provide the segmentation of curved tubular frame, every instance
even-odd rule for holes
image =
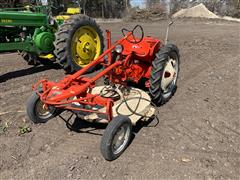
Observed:
[[[110,122],[112,119],[112,107],[114,103],[111,98],[106,98],[102,97],[98,94],[91,94],[92,87],[95,87],[95,82],[102,77],[108,74],[111,80],[111,71],[115,68],[126,63],[130,60],[132,54],[127,55],[126,58],[120,61],[116,61],[113,63],[111,59],[111,55],[110,55],[116,46],[116,45],[120,44],[128,38],[132,33],[131,31],[125,36],[119,40],[113,45],[111,45],[111,35],[110,31],[105,31],[107,32],[108,48],[103,54],[91,63],[77,72],[71,75],[66,76],[66,77],[57,83],[49,81],[45,79],[41,80],[33,86],[33,90],[35,90],[40,97],[41,101],[46,105],[46,109],[49,106],[54,106],[57,108],[61,108],[69,110],[75,110],[84,112],[105,114]],[[101,64],[105,66],[105,69],[94,76],[95,77],[89,78],[82,75],[87,72],[87,70],[93,66],[99,65],[97,64]],[[106,112],[102,112],[95,110],[89,109],[89,105],[93,107],[97,105],[101,107],[105,107]],[[77,107],[73,107],[71,103],[80,103],[81,106]],[[105,64],[104,57],[108,56],[108,63]],[[41,91],[36,91],[41,89]]]

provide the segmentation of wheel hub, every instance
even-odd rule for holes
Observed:
[[[124,139],[124,133],[125,135],[124,130],[122,127],[121,129],[118,133],[117,131],[115,146],[118,147],[123,143]]]
[[[88,26],[84,26],[80,28],[79,29],[75,34],[73,40],[72,49],[73,59],[77,65],[83,67],[90,63],[90,62],[96,58],[100,55],[101,48],[100,43],[100,39],[97,33],[95,30]]]
[[[177,71],[176,64],[177,64],[176,60],[172,59],[169,59],[165,66],[165,68],[163,74],[161,85],[163,91],[167,91],[169,86],[171,85],[169,84],[175,83],[177,75]]]
[[[114,154],[118,154],[125,146],[127,142],[129,134],[130,134],[130,131],[128,127],[126,126],[122,126],[116,133],[113,139],[112,146],[113,152]]]
[[[52,115],[51,114],[49,110],[46,106],[46,105],[41,102],[43,101],[38,101],[37,105],[36,106],[36,113],[37,111],[38,115],[43,117],[44,116]]]
[[[81,61],[78,62],[84,64],[89,63],[90,60],[94,59],[94,58],[96,54],[96,44],[93,40],[92,38],[87,35],[83,35],[79,40],[77,44],[77,49],[78,59],[81,58]]]

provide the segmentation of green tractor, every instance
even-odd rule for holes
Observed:
[[[91,18],[85,15],[81,14],[78,1],[72,1],[79,7],[74,7],[68,8],[66,14],[60,14],[64,9],[64,5],[61,4],[60,0],[31,0],[31,5],[25,6],[23,0],[14,1],[14,0],[4,0],[6,6],[0,2],[0,22],[0,52],[10,52],[18,51],[27,62],[32,65],[36,65],[47,62],[56,61],[61,65],[67,73],[72,73],[84,67],[99,56],[102,52],[104,47],[102,31],[95,21]],[[3,7],[9,7],[9,1],[11,1],[11,5],[9,9]],[[95,70],[95,67],[90,70]]]

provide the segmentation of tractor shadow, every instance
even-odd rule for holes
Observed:
[[[153,117],[147,120],[148,121],[143,121],[139,120],[136,124],[137,125],[133,126],[133,132],[136,134],[140,132],[142,130],[140,129],[147,128],[156,127],[159,123],[159,119],[156,115],[155,117]]]
[[[66,119],[61,116],[59,116],[64,122],[65,120],[66,126],[70,131],[72,131],[78,133],[86,133],[88,134],[101,136],[104,134],[99,130],[102,130],[106,128],[107,126],[107,124],[98,123],[90,122],[89,122],[78,117],[72,118],[74,119],[70,119],[71,117],[68,119]],[[71,120],[71,122],[69,121]]]
[[[86,133],[94,135],[102,136],[102,133],[98,130],[105,129],[107,125],[107,124],[96,123],[92,123],[82,119],[77,116],[77,115],[70,111],[64,111],[68,113],[70,112],[71,112],[71,115],[69,117],[69,113],[68,115],[64,115],[61,113],[58,117],[65,122],[66,127],[71,131],[78,133]]]
[[[73,113],[68,119],[65,118],[60,115],[59,117],[66,123],[66,127],[71,131],[78,133],[85,133],[93,135],[102,136],[103,136],[103,130],[106,129],[106,128],[108,124],[90,122],[83,120],[80,118],[76,116],[75,118],[71,118],[73,117]],[[152,118],[151,118],[147,121],[143,121],[139,120],[132,128],[133,131],[131,139],[129,145],[132,143],[135,138],[136,135],[144,128],[155,127],[157,126],[159,122],[159,118],[156,116]]]
[[[40,66],[36,66],[24,69],[14,71],[6,73],[2,75],[0,75],[0,83],[5,82],[11,79],[17,78],[29,75],[41,72],[48,70],[55,69],[55,70],[62,69],[62,68],[59,64],[55,63],[51,64],[49,64]]]

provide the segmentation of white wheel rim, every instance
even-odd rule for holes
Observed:
[[[125,124],[123,125],[118,129],[113,138],[112,145],[111,144],[113,154],[119,154],[126,146],[130,137],[130,128],[128,124]]]
[[[167,62],[164,68],[164,72],[163,73],[161,83],[161,87],[163,91],[163,97],[167,98],[170,94],[171,95],[173,87],[177,84],[176,83],[178,75],[178,64],[177,59],[174,59],[170,58]]]

